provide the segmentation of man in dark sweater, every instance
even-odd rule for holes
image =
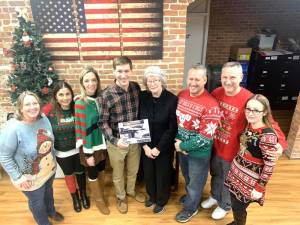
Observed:
[[[188,89],[181,91],[178,95],[178,104],[176,112],[178,125],[178,132],[175,145],[176,151],[179,152],[179,159],[181,168],[186,184],[185,189],[187,194],[180,198],[180,202],[183,204],[183,208],[176,216],[176,222],[187,222],[198,213],[198,207],[203,189],[207,179],[208,172],[214,133],[218,125],[220,118],[219,107],[218,103],[204,88],[207,81],[206,70],[205,66],[195,66],[189,70],[187,82]]]

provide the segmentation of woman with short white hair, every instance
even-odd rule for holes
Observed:
[[[145,182],[146,186],[146,190],[149,196],[145,203],[146,208],[155,205],[153,213],[158,214],[164,211],[170,195],[170,190],[172,174],[172,165],[174,154],[174,140],[177,130],[176,112],[177,102],[177,97],[166,89],[166,76],[159,66],[150,66],[145,69],[143,80],[146,90],[141,92],[140,97],[140,106],[139,119],[148,119],[151,138],[151,142],[141,144],[143,150],[142,155]]]

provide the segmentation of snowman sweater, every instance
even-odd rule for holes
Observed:
[[[213,136],[218,125],[220,120],[220,116],[219,107],[217,101],[205,90],[201,95],[193,97],[189,95],[189,90],[188,89],[181,91],[178,95],[178,104],[176,112],[177,119],[178,125],[178,133],[176,138],[182,141],[180,144],[181,149],[189,154],[189,156],[199,158],[205,158],[210,157],[213,140]]]

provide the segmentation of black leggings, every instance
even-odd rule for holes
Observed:
[[[231,201],[231,206],[233,211],[238,212],[246,212],[246,210],[250,203],[246,203],[242,202],[236,198],[234,194],[230,193]]]
[[[64,174],[64,175],[69,176],[76,174],[83,174],[84,172],[84,167],[82,164],[81,166],[79,154],[75,154],[64,158],[56,157],[56,159]]]
[[[89,179],[93,180],[97,179],[98,175],[98,173],[104,170],[105,168],[105,164],[106,160],[104,160],[100,161],[97,165],[93,166],[91,166],[87,167],[88,177]]]

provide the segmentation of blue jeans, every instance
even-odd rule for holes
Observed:
[[[27,196],[28,200],[29,207],[32,213],[34,218],[38,225],[49,225],[50,223],[48,217],[49,216],[54,215],[56,211],[54,206],[53,191],[53,184],[54,176],[53,176],[42,186],[38,189],[33,191],[23,191],[23,193]]]
[[[230,193],[227,186],[223,185],[231,166],[231,162],[226,161],[216,155],[215,154],[212,158],[210,167],[211,181],[211,194],[213,198],[217,200],[218,204],[218,206],[227,211],[231,210],[231,204]]]
[[[199,158],[191,157],[187,155],[180,153],[179,156],[179,160],[181,168],[185,181],[186,185],[185,184],[186,194],[187,192],[186,197],[184,201],[184,210],[188,211],[188,212],[192,213],[197,210],[199,205],[201,196],[208,177],[209,164],[210,158]]]

